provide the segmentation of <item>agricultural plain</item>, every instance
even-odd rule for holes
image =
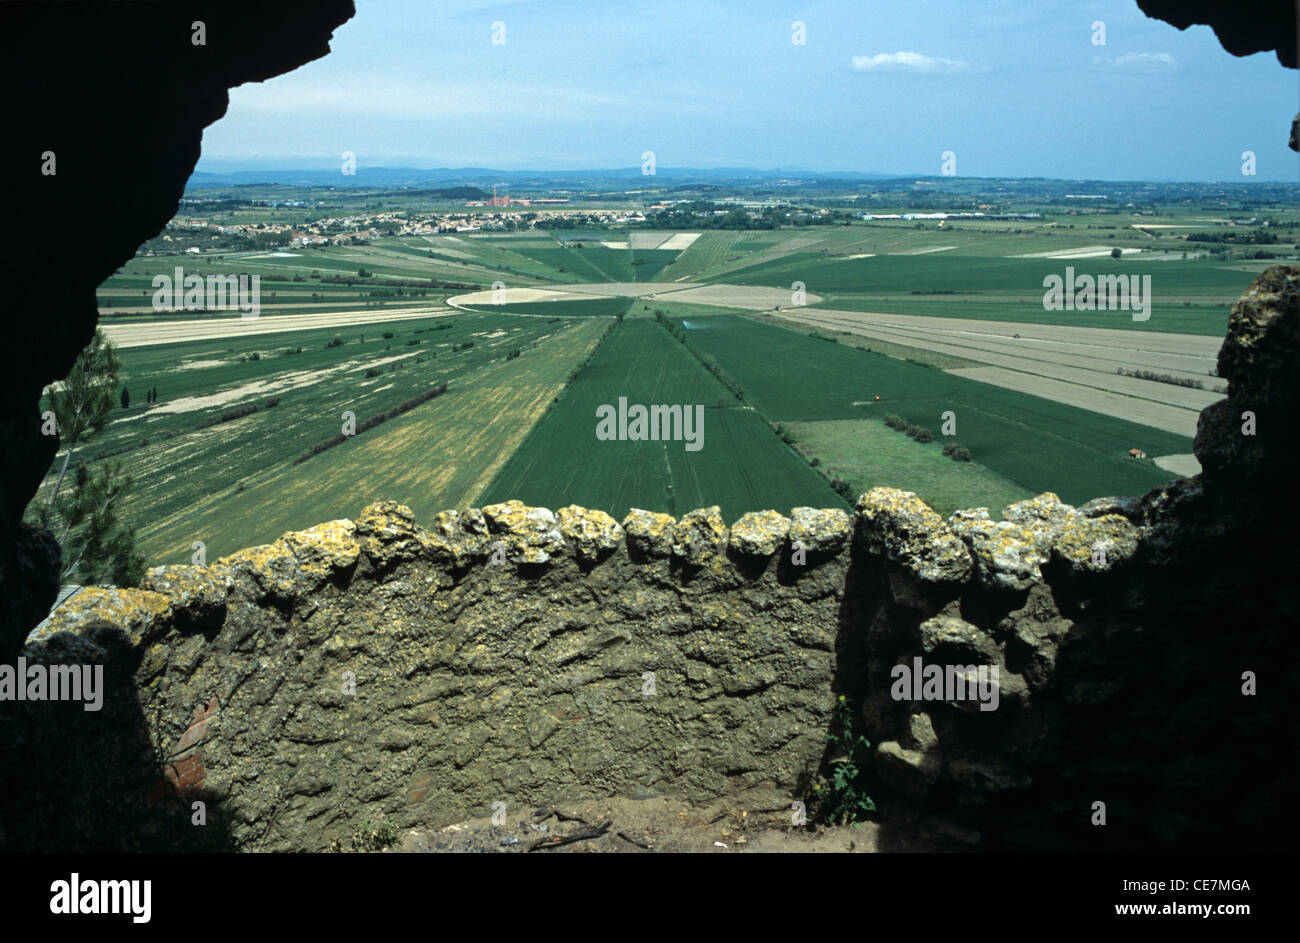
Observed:
[[[1027,198],[1016,219],[861,219],[857,213],[907,209],[858,194],[804,194],[804,209],[770,225],[768,209],[749,210],[750,228],[716,229],[721,210],[648,209],[627,193],[591,196],[562,211],[468,210],[439,196],[276,187],[199,192],[168,229],[99,288],[104,333],[119,347],[130,404],[114,410],[105,429],[76,448],[78,462],[119,461],[135,481],[122,509],[150,563],[186,562],[200,541],[210,557],[330,518],[352,516],[373,499],[398,499],[426,519],[439,509],[515,498],[554,508],[573,502],[621,516],[632,506],[675,513],[718,503],[729,521],[752,509],[848,505],[845,497],[884,484],[916,491],[945,513],[960,506],[1000,506],[1047,489],[1074,503],[1109,494],[1135,494],[1197,468],[1190,448],[1198,411],[1224,394],[1214,365],[1230,306],[1268,259],[1294,257],[1295,212],[1281,205],[1217,212],[1170,199],[1149,209],[1087,211]],[[623,397],[630,404],[704,407],[704,447],[689,452],[680,441],[601,441],[595,411]],[[1043,281],[1068,269],[1081,274],[1150,277],[1150,317],[1136,321],[1127,310],[1049,310]],[[157,276],[259,275],[260,314],[153,304]],[[383,422],[305,457],[344,428],[346,416]],[[933,442],[916,441],[882,423],[891,414],[933,433]],[[944,444],[967,447],[969,463],[943,456]]]
[[[1036,492],[1052,490],[1068,501],[1081,502],[1106,493],[1140,493],[1168,479],[1168,473],[1149,462],[1130,459],[1127,452],[1134,447],[1152,456],[1190,452],[1190,438],[904,361],[735,316],[684,321],[688,346],[716,362],[744,388],[746,398],[775,421],[791,422],[878,417],[893,413],[941,435],[945,413],[952,413],[955,430],[951,440],[969,447],[976,461],[1017,485]]]
[[[622,321],[482,495],[485,502],[518,498],[528,503],[559,506],[571,503],[601,509],[621,519],[633,507],[676,514],[717,503],[730,521],[747,511],[798,506],[843,506],[843,500],[747,405],[722,384],[660,326],[649,318]],[[601,441],[596,436],[598,408],[605,404],[617,407],[620,396],[633,404],[677,404],[691,410],[702,406],[703,435],[698,452],[686,449],[687,441]]]

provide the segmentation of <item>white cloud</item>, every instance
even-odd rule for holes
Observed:
[[[986,67],[979,66],[963,61],[928,56],[911,51],[901,51],[893,53],[882,53],[870,56],[857,56],[852,58],[852,67],[854,71],[869,72],[879,72],[890,71],[934,75],[968,74],[988,71]]]
[[[1145,72],[1150,73],[1170,71],[1176,67],[1176,60],[1170,53],[1127,53],[1117,57],[1101,56],[1094,59],[1094,64],[1103,67],[1134,72]]]

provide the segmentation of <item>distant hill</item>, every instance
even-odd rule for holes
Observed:
[[[460,200],[480,200],[488,198],[491,194],[487,191],[474,186],[457,186],[444,188],[424,189],[417,189],[409,191],[411,196],[437,199]]]
[[[616,184],[622,189],[638,179],[654,185],[718,184],[771,185],[797,181],[800,186],[815,186],[820,182],[841,186],[848,182],[905,179],[909,176],[854,173],[831,173],[803,170],[731,168],[705,169],[658,168],[653,176],[644,176],[638,167],[608,169],[540,171],[505,171],[486,168],[453,168],[359,167],[354,175],[344,175],[337,169],[288,169],[234,170],[226,172],[194,171],[188,183],[189,189],[260,184],[274,184],[304,187],[413,187],[422,191],[463,188],[491,189],[494,184],[505,184],[515,188],[588,188],[605,184]]]

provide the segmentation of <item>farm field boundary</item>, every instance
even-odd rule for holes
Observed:
[[[757,413],[741,401],[654,321],[642,318],[624,320],[515,453],[480,499],[485,503],[513,499],[553,508],[572,503],[603,510],[620,519],[633,507],[676,514],[717,503],[728,520],[749,511],[803,505],[819,507],[845,506],[845,502],[809,464],[779,439]],[[596,438],[597,406],[617,404],[621,396],[631,404],[703,405],[705,435],[700,451],[687,451],[682,441],[602,441]]]
[[[595,318],[575,322],[513,360],[492,360],[454,381],[446,393],[382,424],[383,435],[363,435],[293,466],[291,449],[279,449],[276,457],[246,471],[238,481],[189,500],[158,518],[140,536],[150,564],[188,562],[192,540],[204,540],[209,558],[274,539],[282,533],[327,519],[354,516],[376,493],[397,500],[429,518],[443,508],[468,506],[529,433],[576,364],[595,346],[609,321]]]
[[[706,360],[711,358],[742,385],[745,397],[772,420],[786,422],[863,418],[891,413],[938,433],[946,411],[955,413],[956,441],[971,449],[975,461],[1031,492],[1053,491],[1074,504],[1102,495],[1142,493],[1172,476],[1152,462],[1129,459],[1127,450],[1137,448],[1151,456],[1191,452],[1191,438],[1035,396],[1001,388],[928,367],[853,348],[747,318],[727,315],[693,320],[686,325],[688,342]]]

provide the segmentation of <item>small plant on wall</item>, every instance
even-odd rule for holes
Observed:
[[[876,810],[875,802],[863,791],[860,762],[870,747],[868,738],[854,729],[854,711],[844,695],[840,695],[833,715],[831,732],[824,739],[831,745],[830,774],[814,786],[814,794],[820,819],[829,825],[862,824],[868,814]]]

